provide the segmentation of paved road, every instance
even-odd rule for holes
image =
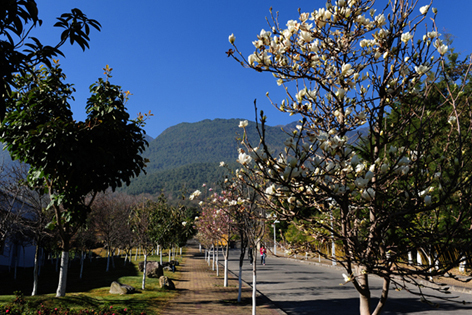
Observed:
[[[257,289],[266,296],[282,310],[291,315],[319,314],[340,315],[359,313],[359,301],[358,294],[352,284],[340,285],[343,281],[341,269],[323,266],[318,266],[288,259],[269,256],[265,266],[257,264]],[[418,297],[403,291],[390,290],[389,298],[382,314],[403,314],[426,315],[452,314],[457,315],[472,315],[472,294],[458,293],[453,292],[452,296],[458,296],[458,300],[470,303],[465,305],[457,303],[446,302],[436,299],[430,300],[435,303],[440,303],[440,308],[435,308],[421,301]],[[229,258],[229,269],[237,275],[239,269],[238,265],[239,255],[239,250],[231,250]],[[371,277],[369,281],[372,289],[373,305],[377,304],[377,297],[380,296],[381,280]],[[246,258],[243,268],[243,280],[250,284],[252,283],[252,268]]]

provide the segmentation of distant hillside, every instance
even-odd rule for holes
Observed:
[[[195,123],[182,123],[167,129],[150,143],[148,148],[143,155],[150,161],[146,169],[148,175],[142,175],[132,181],[129,187],[123,189],[130,194],[138,194],[143,193],[156,194],[162,192],[172,196],[176,195],[183,189],[191,192],[200,187],[204,183],[213,186],[223,179],[225,169],[219,167],[219,163],[223,161],[238,168],[236,161],[243,131],[239,126],[240,119],[216,119],[214,120],[205,120]],[[282,131],[281,126],[273,127],[267,126],[266,132],[267,142],[272,149],[279,151],[283,148],[283,142],[287,137],[286,133]],[[248,138],[254,145],[258,144],[260,138],[254,122],[248,122],[247,133]]]
[[[154,195],[163,192],[171,199],[175,198],[182,193],[187,196],[196,189],[202,189],[202,184],[207,184],[206,188],[211,187],[217,188],[218,183],[222,181],[227,173],[226,168],[219,167],[219,163],[223,161],[234,169],[240,167],[236,160],[238,156],[243,129],[238,127],[240,119],[217,119],[213,120],[205,120],[195,123],[182,123],[169,128],[156,138],[150,142],[149,147],[143,155],[150,160],[146,169],[147,175],[143,174],[131,181],[131,185],[122,189],[128,193],[136,195],[143,193]],[[270,148],[280,152],[284,147],[283,143],[287,136],[286,132],[292,132],[296,127],[297,121],[285,126],[278,126],[274,127],[266,126],[266,138]],[[254,122],[249,122],[247,130],[249,140],[256,146],[260,138]],[[367,135],[367,128],[363,128],[347,135],[353,142],[360,136]]]
[[[154,195],[155,194],[163,193],[169,196],[176,197],[182,192],[187,196],[196,189],[201,189],[202,185],[206,184],[208,188],[216,187],[224,178],[227,173],[227,169],[220,167],[218,162],[200,162],[182,166],[172,169],[164,170],[149,174],[144,176],[140,176],[137,180],[132,181],[130,185],[125,190],[130,194],[136,195],[142,193]],[[235,162],[232,166],[236,166]]]
[[[207,120],[209,119],[194,123],[182,123],[174,126],[167,129],[149,144],[149,148],[145,151],[144,156],[150,160],[147,167],[147,172],[152,173],[163,170],[166,170],[190,164],[202,162],[218,162],[223,161],[227,162],[236,160],[240,141],[236,140],[241,138],[244,130],[238,127],[240,119],[223,119]],[[275,145],[277,144],[280,149],[280,139],[284,139],[287,137],[280,127],[268,127],[268,143]],[[247,128],[248,136],[249,140],[257,144],[259,137],[256,130],[255,123],[251,122]]]

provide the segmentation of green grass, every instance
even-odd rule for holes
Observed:
[[[13,270],[8,273],[0,273],[1,284],[0,291],[0,305],[10,304],[16,298],[14,291],[21,291],[24,295],[29,308],[39,307],[41,304],[47,307],[67,308],[76,310],[97,308],[107,306],[127,308],[137,312],[145,312],[149,314],[160,314],[159,310],[177,294],[177,292],[159,288],[159,279],[146,278],[145,290],[141,290],[142,282],[142,272],[138,272],[138,263],[144,259],[140,256],[136,262],[133,255],[132,262],[124,266],[124,259],[115,257],[115,269],[110,267],[110,271],[106,273],[106,258],[95,259],[91,262],[87,259],[84,263],[83,278],[79,279],[80,261],[73,261],[69,268],[66,296],[61,298],[56,298],[55,293],[58,281],[58,274],[55,270],[55,264],[47,263],[42,267],[41,274],[39,278],[38,295],[33,297],[29,296],[32,292],[33,278],[33,268],[18,268],[16,281],[13,277]],[[113,281],[118,281],[132,286],[138,291],[134,294],[128,295],[117,295],[109,293],[110,286]],[[165,271],[165,275],[177,282],[180,276],[177,268],[176,274]],[[149,256],[148,260],[159,260],[159,256]]]

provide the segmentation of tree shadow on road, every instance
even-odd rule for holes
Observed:
[[[280,308],[289,314],[305,315],[312,314],[325,314],[334,315],[359,314],[359,299],[355,298],[348,298],[346,299],[320,299],[308,301],[295,301],[291,300],[285,301],[279,301],[275,304]],[[456,311],[468,311],[472,312],[472,305],[465,305],[454,302],[442,302],[436,306],[425,303],[416,298],[405,298],[403,299],[389,299],[386,304],[382,314],[389,315],[412,314],[428,311],[428,314],[444,314],[445,311],[453,315]],[[371,303],[372,311],[379,301],[373,298]]]

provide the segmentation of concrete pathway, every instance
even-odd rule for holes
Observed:
[[[252,310],[251,300],[252,290],[249,286],[245,285],[243,291],[241,303],[237,303],[238,289],[238,279],[230,274],[228,287],[223,287],[223,271],[220,265],[220,276],[216,278],[216,271],[212,271],[205,261],[203,251],[201,254],[195,244],[190,244],[185,255],[182,263],[178,268],[177,272],[181,273],[180,279],[174,283],[179,294],[162,310],[161,314],[169,315],[204,314],[208,315],[229,314],[233,315],[242,314],[251,314]],[[279,315],[283,314],[267,299],[263,296],[259,295],[257,299],[257,315]]]

